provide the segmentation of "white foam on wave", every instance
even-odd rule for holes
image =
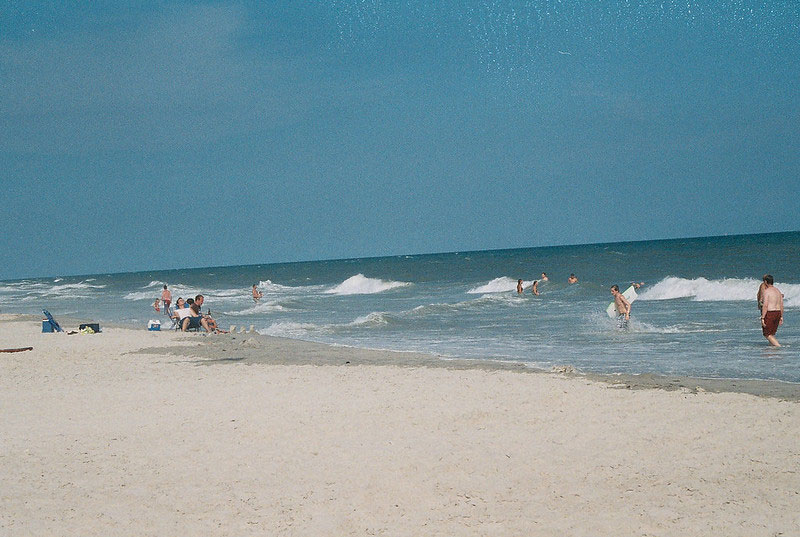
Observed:
[[[269,280],[263,280],[258,282],[257,287],[261,292],[266,293],[277,293],[298,292],[302,292],[308,288],[300,287],[296,287],[283,285],[274,283]]]
[[[53,292],[58,293],[58,292],[74,290],[91,289],[101,289],[107,286],[100,284],[94,284],[86,283],[86,281],[81,281],[83,282],[69,284],[57,285],[52,286],[49,290],[49,292]]]
[[[639,293],[639,300],[668,300],[682,298],[690,298],[695,301],[707,302],[720,301],[754,301],[760,284],[760,280],[731,278],[716,280],[710,280],[703,278],[688,279],[676,277],[668,277]],[[784,295],[784,307],[800,306],[800,284],[787,284],[776,282],[776,285]]]
[[[160,299],[160,294],[153,290],[149,291],[137,292],[130,292],[123,296],[123,299],[130,300],[140,300],[158,298]]]
[[[326,327],[311,323],[303,323],[285,321],[273,323],[265,329],[257,330],[261,334],[281,337],[296,338],[301,337],[312,333],[327,332]]]
[[[150,283],[142,287],[143,289],[157,287],[161,287],[163,286],[163,282],[159,281],[151,281]]]
[[[502,277],[496,278],[483,285],[475,287],[467,291],[468,294],[476,294],[497,293],[515,291],[518,281],[509,277],[504,276]],[[523,281],[523,286],[527,289],[532,285],[533,281]]]
[[[385,325],[389,323],[391,315],[387,312],[372,312],[368,314],[357,318],[348,324],[348,326],[382,325]]]
[[[225,311],[225,315],[238,316],[257,315],[257,314],[278,312],[285,311],[285,309],[280,303],[273,301],[262,301],[249,308],[238,311]]]
[[[340,284],[326,291],[326,294],[346,295],[361,294],[375,294],[397,288],[412,285],[408,282],[388,281],[366,277],[362,274],[358,274],[349,278]]]
[[[62,299],[79,298],[90,298],[100,290],[107,286],[100,284],[91,284],[84,281],[74,283],[58,284],[54,285],[49,283],[23,281],[6,286],[0,287],[0,292],[6,292],[14,295],[21,300],[31,297],[39,299],[44,298]]]
[[[206,299],[206,303],[223,302],[231,302],[239,299],[244,300],[251,300],[250,290],[245,288],[221,289],[204,290],[194,287],[181,284],[174,284],[169,286],[174,302],[180,297],[186,298],[193,297],[197,294],[203,294]],[[130,300],[152,300],[161,296],[161,292],[160,288],[163,287],[163,283],[158,282],[152,282],[141,289],[150,289],[143,291],[135,291],[124,294],[123,299]],[[158,285],[150,285],[155,283]]]

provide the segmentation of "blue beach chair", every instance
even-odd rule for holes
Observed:
[[[48,311],[43,309],[43,314],[49,322],[53,328],[54,332],[62,332],[64,331],[59,324],[52,316]]]

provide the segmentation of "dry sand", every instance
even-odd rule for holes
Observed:
[[[109,328],[97,335],[42,334],[36,319],[0,315],[0,348],[34,346],[34,351],[0,355],[0,536],[89,535],[171,536],[178,535],[378,535],[795,536],[800,535],[800,408],[793,385],[783,390],[794,400],[737,393],[654,389],[627,390],[580,375],[526,374],[513,367],[479,368],[461,361],[434,368],[432,357],[331,347],[270,338],[188,335]]]

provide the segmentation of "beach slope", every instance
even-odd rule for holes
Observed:
[[[40,334],[36,320],[0,315],[0,348],[34,346],[32,351],[0,355],[0,535],[410,535],[710,535],[747,536],[800,535],[800,407],[798,402],[738,393],[651,389],[628,390],[583,377],[524,373],[510,369],[394,365],[403,355],[320,346],[266,338],[254,345],[247,337],[187,335],[112,328],[95,335]],[[221,345],[228,350],[217,357],[207,349]],[[340,358],[369,355],[368,363]],[[249,359],[255,346],[265,361]]]

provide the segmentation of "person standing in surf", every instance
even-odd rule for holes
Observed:
[[[522,294],[523,292],[523,281],[522,279],[518,279],[517,288],[517,292],[518,294]]]
[[[163,305],[165,315],[170,316],[172,315],[170,308],[172,297],[171,293],[168,289],[168,285],[164,284],[162,293],[161,298]]]
[[[784,309],[783,300],[783,296],[779,290],[774,286],[774,280],[771,274],[766,274],[763,278],[763,282],[764,286],[761,295],[762,304],[761,311],[761,319],[762,333],[772,346],[781,347],[775,336],[779,325],[783,323],[783,313]]]
[[[538,281],[536,280],[534,280],[531,289],[533,294],[537,296],[540,294],[538,290]]]
[[[617,312],[617,322],[619,328],[627,329],[630,318],[631,306],[630,302],[626,299],[620,291],[618,285],[614,284],[611,288],[611,293],[614,297],[614,301]]]
[[[757,294],[757,304],[759,312],[761,312],[763,305],[763,298],[762,298],[764,290],[766,287],[765,278],[769,275],[765,275],[762,277],[762,281],[759,287]]]

